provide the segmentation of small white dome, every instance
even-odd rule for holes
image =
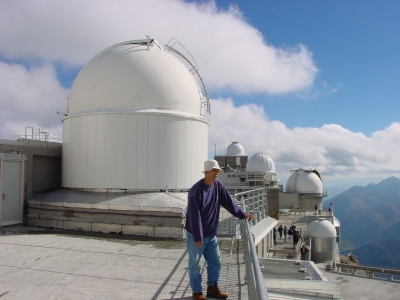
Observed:
[[[235,141],[227,147],[226,154],[228,156],[240,156],[245,155],[243,146],[239,143],[240,142]]]
[[[327,220],[321,219],[315,219],[309,223],[306,229],[305,236],[309,237],[320,238],[325,238],[336,237],[336,230],[333,224]]]
[[[101,52],[89,61],[80,72],[72,85],[68,99],[67,108],[68,113],[100,111],[114,109],[135,109],[139,110],[148,109],[170,110],[193,114],[199,116],[201,112],[201,93],[194,77],[180,60],[153,41],[147,49],[147,45],[129,44],[115,45]]]
[[[259,152],[250,157],[246,165],[246,172],[275,172],[275,165],[273,160],[265,153]]]
[[[319,193],[317,194],[323,193],[323,187],[322,182],[319,176],[315,172],[311,171],[297,170],[291,174],[291,175],[288,179],[286,186],[286,192],[293,193]]]

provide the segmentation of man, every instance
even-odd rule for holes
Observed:
[[[304,260],[305,260],[306,256],[307,252],[308,254],[308,248],[304,245],[306,244],[303,244],[300,250],[301,254],[301,259]]]
[[[278,227],[279,236],[280,234],[280,240],[282,237],[283,229],[282,224]]]
[[[220,291],[218,285],[221,268],[220,252],[216,236],[218,228],[219,220],[220,206],[222,206],[234,216],[240,219],[247,218],[250,222],[253,218],[253,216],[242,211],[236,203],[231,197],[221,182],[216,179],[221,170],[217,161],[213,160],[204,161],[204,178],[193,185],[188,194],[188,202],[185,227],[187,234],[188,270],[190,280],[190,284],[193,292],[193,299],[200,300],[206,299],[202,292],[201,278],[199,262],[203,254],[207,264],[207,296],[222,299],[226,299],[229,295]]]

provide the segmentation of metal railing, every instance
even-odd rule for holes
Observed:
[[[267,300],[268,298],[267,291],[261,270],[251,229],[250,223],[246,220],[240,220],[234,217],[232,217],[230,213],[222,209],[220,213],[218,236],[229,236],[238,238],[241,236],[243,240],[243,244],[246,270],[246,280],[248,287],[248,291],[249,299],[260,300]],[[233,194],[232,196],[245,212],[253,215],[254,217],[252,224],[256,224],[264,218],[268,216],[267,187],[261,187],[261,188]]]
[[[12,136],[16,137],[17,140],[33,140],[44,141],[49,142],[62,143],[62,137],[51,135],[47,132],[41,130],[41,127],[37,126],[25,126],[25,134],[23,135],[16,135],[12,134]]]
[[[245,259],[246,273],[246,280],[248,288],[248,298],[254,300],[268,300],[268,295],[263,276],[261,270],[253,238],[251,231],[249,222],[246,219],[241,221],[241,230],[243,238],[244,255]]]
[[[253,224],[256,224],[264,218],[268,216],[267,189],[267,187],[262,187],[260,188],[246,191],[238,193],[235,193],[231,196],[235,199],[239,206],[243,207],[243,210],[253,215],[254,217]],[[222,209],[220,213],[218,235],[223,236],[240,237],[241,235],[240,220],[234,217],[232,217],[230,213]]]
[[[268,295],[263,276],[261,270],[251,229],[250,223],[245,219],[240,221],[240,232],[243,239],[243,243],[246,271],[246,280],[248,287],[248,298],[253,300],[268,300]],[[262,187],[262,188],[234,194],[233,197],[246,213],[251,213],[254,217],[253,223],[256,224],[264,218],[268,216],[267,187]]]
[[[368,273],[370,277],[374,278],[376,276],[373,274],[388,274],[390,282],[391,281],[395,280],[394,277],[395,275],[399,276],[400,274],[400,270],[383,268],[379,267],[374,267],[359,265],[354,265],[338,263],[334,263],[333,265],[333,269],[337,272],[341,272],[343,270],[341,269],[346,269],[350,270],[354,273],[352,274],[358,275],[357,270],[366,272]]]

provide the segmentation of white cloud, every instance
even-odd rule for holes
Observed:
[[[56,73],[52,65],[48,64],[32,66],[28,68],[18,64],[6,63],[0,61],[0,93],[0,102],[1,106],[0,113],[0,138],[10,138],[11,132],[17,135],[24,134],[24,126],[39,126],[45,131],[49,131],[54,135],[61,135],[61,116],[56,114],[57,111],[65,111],[68,90],[62,87],[56,78]]]
[[[9,59],[38,60],[52,62],[56,61],[74,65],[83,65],[92,57],[106,47],[122,41],[145,38],[146,34],[165,44],[173,37],[179,39],[191,52],[201,68],[200,72],[211,89],[226,89],[242,93],[252,93],[257,92],[274,94],[289,93],[308,88],[312,85],[317,71],[311,52],[303,45],[295,45],[289,49],[277,48],[266,43],[261,33],[245,21],[240,11],[233,5],[227,10],[219,10],[213,1],[198,4],[175,0],[120,1],[108,0],[89,1],[71,0],[50,1],[46,0],[26,1],[0,1],[0,38],[1,42],[0,55]]]
[[[200,72],[210,91],[227,90],[236,93],[265,93],[270,94],[303,93],[313,93],[314,79],[318,72],[312,53],[305,45],[294,45],[290,48],[281,48],[266,43],[260,31],[250,25],[237,7],[232,6],[226,11],[218,9],[213,1],[198,4],[175,0],[118,0],[99,0],[95,1],[67,0],[52,1],[40,0],[31,1],[3,0],[0,4],[0,85],[0,138],[8,138],[11,133],[22,134],[25,125],[37,125],[57,136],[62,134],[61,117],[54,112],[65,110],[68,91],[60,84],[54,65],[59,64],[68,67],[83,66],[97,53],[113,44],[132,39],[141,39],[148,35],[165,45],[172,37],[179,39],[192,53],[200,67]],[[219,153],[233,141],[239,140],[249,155],[259,151],[267,152],[274,159],[279,173],[286,177],[292,167],[317,167],[323,176],[334,178],[354,176],[389,175],[398,174],[400,159],[396,154],[400,143],[400,123],[394,123],[386,129],[373,133],[371,137],[350,131],[338,125],[328,124],[318,128],[287,128],[285,124],[276,120],[270,120],[263,107],[251,104],[235,107],[232,100],[212,100],[212,114],[209,118],[211,123],[209,134],[210,156],[214,155],[214,143]],[[342,87],[340,82],[335,88],[323,82],[323,92],[334,93]]]
[[[296,167],[308,168],[315,167],[325,176],[332,179],[347,177],[379,177],[383,180],[386,176],[399,175],[400,158],[395,150],[400,148],[400,123],[394,123],[384,130],[373,133],[370,138],[361,133],[352,132],[337,124],[327,124],[319,128],[299,128],[289,129],[281,122],[269,119],[263,107],[249,104],[236,107],[231,99],[212,100],[212,113],[209,117],[210,122],[209,139],[209,157],[213,156],[215,152],[215,144],[217,144],[217,154],[223,154],[223,150],[233,141],[239,141],[244,147],[246,154],[250,156],[257,152],[265,152],[269,154],[276,164],[277,172],[287,177],[291,168]]]

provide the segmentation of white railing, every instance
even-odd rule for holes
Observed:
[[[243,202],[245,206],[245,211],[254,215],[254,219],[253,224],[256,224],[264,218],[268,216],[267,189],[267,187],[264,187],[256,189],[247,191],[233,194],[233,197],[240,206]],[[240,237],[240,220],[230,215],[230,213],[223,209],[221,209],[219,220],[218,236],[227,236]]]
[[[243,238],[243,242],[246,271],[246,280],[248,288],[248,298],[256,300],[268,300],[268,295],[257,254],[253,236],[251,232],[251,227],[249,222],[245,219],[240,221],[240,231]],[[264,187],[259,189],[235,194],[233,196],[237,202],[239,202],[243,210],[254,215],[253,223],[256,224],[264,218],[268,216],[267,195],[267,188]]]
[[[41,130],[41,127],[37,126],[25,126],[25,134],[23,135],[16,135],[12,134],[12,136],[16,137],[17,140],[33,140],[44,141],[49,142],[62,143],[62,137],[51,135],[47,132]]]

